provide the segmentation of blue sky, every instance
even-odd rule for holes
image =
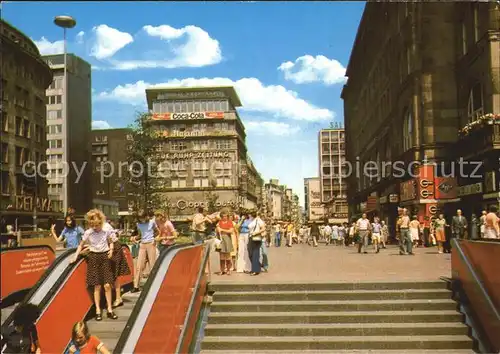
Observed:
[[[62,52],[62,31],[52,23],[54,16],[65,14],[75,17],[78,25],[68,33],[68,51],[80,56],[92,64],[93,114],[94,127],[126,127],[132,122],[135,112],[145,110],[145,88],[152,85],[165,85],[176,86],[231,84],[235,86],[244,105],[239,113],[247,129],[247,143],[251,157],[265,180],[276,178],[293,188],[303,203],[303,178],[318,175],[317,133],[320,128],[328,126],[331,121],[343,121],[341,93],[345,70],[364,6],[364,2],[275,2],[271,3],[245,2],[218,3],[110,2],[67,3],[63,2],[8,2],[3,4],[2,17],[34,40],[43,54],[53,54]]]

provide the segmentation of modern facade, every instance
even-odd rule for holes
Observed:
[[[388,221],[391,227],[395,224],[397,205],[405,206],[426,225],[440,212],[450,215],[454,214],[464,194],[476,194],[476,204],[460,203],[460,207],[470,207],[466,214],[477,213],[490,202],[498,203],[498,186],[495,180],[499,144],[498,119],[494,118],[500,110],[499,81],[499,8],[496,3],[458,2],[452,3],[409,2],[405,3],[367,3],[360,24],[347,69],[348,81],[343,90],[347,161],[355,161],[358,156],[361,168],[370,162],[377,166],[377,174],[352,174],[348,181],[348,197],[351,217],[363,212],[378,214]],[[462,180],[455,175],[450,176],[451,166],[461,157],[480,159],[483,163],[483,175],[473,183],[470,179]],[[411,168],[413,162],[424,166],[420,168]],[[396,170],[395,161],[405,168]]]
[[[211,202],[218,209],[225,207],[234,209],[257,206],[260,198],[262,182],[260,176],[251,162],[247,153],[245,129],[237,111],[241,104],[239,97],[233,87],[178,87],[146,89],[148,106],[151,116],[150,123],[161,141],[155,158],[160,164],[163,177],[157,180],[158,195],[164,200],[172,221],[187,221],[195,212],[197,207],[202,206],[207,207]]]
[[[46,91],[47,99],[47,132],[48,148],[46,153],[48,164],[48,192],[53,204],[58,205],[61,210],[65,210],[69,207],[73,207],[78,214],[83,214],[91,207],[92,197],[90,193],[82,193],[83,186],[91,186],[91,169],[83,167],[90,161],[91,103],[91,65],[73,54],[67,54],[67,83],[64,82],[64,54],[43,56],[43,58],[53,71],[53,81]]]
[[[45,172],[41,162],[45,160],[45,155],[47,144],[45,128],[46,124],[45,91],[52,81],[52,72],[48,65],[44,62],[35,44],[25,35],[7,22],[0,20],[0,30],[2,63],[1,72],[1,118],[0,135],[1,175],[0,179],[1,199],[0,212],[2,219],[2,230],[6,224],[48,226],[48,219],[59,216],[47,197],[47,180],[43,177]],[[39,176],[32,172],[33,164],[27,165],[23,174],[23,165],[31,160],[39,166]]]
[[[305,205],[305,214],[308,222],[318,221],[325,222],[325,209],[324,205],[322,201],[321,184],[321,178],[315,177],[313,178],[305,178],[304,181]]]
[[[129,183],[128,162],[128,152],[131,147],[131,143],[132,139],[131,130],[127,128],[122,128],[118,129],[113,129],[91,130],[92,157],[91,165],[92,169],[92,201],[93,207],[100,209],[109,217],[114,218],[131,214],[136,208],[135,202],[136,198],[136,189]]]
[[[265,188],[267,192],[268,216],[274,220],[282,220],[282,202],[284,194],[282,186],[279,183],[279,179],[270,179],[268,183],[265,184]]]
[[[347,222],[348,211],[347,200],[347,187],[346,178],[348,170],[345,164],[345,132],[343,128],[331,128],[320,130],[318,137],[319,145],[319,161],[320,171],[319,171],[321,190],[321,200],[325,205],[326,216],[332,219],[331,223],[340,223]]]

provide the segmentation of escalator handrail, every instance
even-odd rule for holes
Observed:
[[[192,244],[178,244],[161,251],[160,255],[154,265],[138,299],[133,309],[125,327],[115,347],[114,352],[120,353],[123,352],[123,349],[126,344],[129,337],[136,321],[142,309],[148,294],[157,275],[158,271],[163,263],[172,252],[182,249],[192,247]]]
[[[64,260],[75,252],[76,252],[76,249],[68,249],[58,257],[54,261],[47,269],[41,277],[25,297],[17,306],[26,304],[30,302],[33,296],[44,283],[54,269]],[[4,322],[2,326],[2,331],[5,331],[13,321],[16,309],[8,317]],[[39,305],[40,310],[42,310],[46,304],[45,300],[48,294],[42,299]],[[52,285],[50,293],[54,293],[54,287]],[[29,246],[26,248],[36,247],[38,246]]]
[[[496,317],[497,321],[500,321],[500,314],[480,279],[480,278],[474,269],[472,265],[465,254],[460,244],[459,240],[453,238],[453,242],[457,250],[460,257],[466,266],[472,277],[479,288],[483,297],[486,301],[490,308],[490,310]]]
[[[186,338],[185,337],[188,323],[191,317],[193,309],[194,304],[196,300],[198,288],[199,288],[202,277],[205,271],[207,262],[209,258],[210,249],[210,245],[204,244],[204,252],[202,258],[195,285],[192,294],[191,298],[183,325],[182,325],[178,343],[176,348],[175,353],[180,353],[184,342]]]

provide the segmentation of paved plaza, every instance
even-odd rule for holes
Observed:
[[[437,280],[441,277],[451,277],[451,254],[438,254],[436,247],[428,248],[414,248],[415,256],[400,256],[397,246],[389,246],[376,255],[371,247],[368,254],[357,254],[357,247],[344,247],[320,244],[317,248],[302,244],[291,247],[269,247],[269,259],[270,267],[269,272],[254,276],[234,272],[229,276],[216,274],[219,270],[219,258],[217,252],[212,252],[210,259],[211,267],[211,283],[223,283],[239,282],[248,283],[304,282],[377,282],[422,281]]]

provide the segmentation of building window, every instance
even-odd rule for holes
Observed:
[[[26,162],[28,161],[30,153],[29,150],[20,147],[16,147],[16,162],[17,166],[21,166]]]
[[[193,179],[194,187],[209,187],[209,181],[208,177],[196,177]]]
[[[48,96],[49,100],[49,104],[61,104],[62,102],[62,96],[60,95],[56,95],[52,96]]]
[[[21,136],[23,127],[23,119],[21,117],[17,117],[16,115],[15,122],[15,135],[20,136]]]
[[[9,148],[8,144],[4,143],[2,143],[1,146],[1,160],[2,164],[8,164],[9,160]]]
[[[216,149],[219,150],[226,150],[231,148],[231,144],[232,145],[230,140],[217,140],[216,143]]]
[[[49,148],[53,149],[56,148],[62,148],[62,141],[61,139],[58,139],[54,140],[49,140]]]
[[[40,143],[42,140],[43,128],[41,126],[37,125],[35,125],[36,142]]]
[[[413,113],[411,108],[412,107],[408,108],[404,116],[403,129],[403,151],[407,151],[409,149],[413,147]]]
[[[182,151],[187,149],[186,143],[182,141],[174,141],[170,142],[170,150],[173,151]]]
[[[477,42],[479,41],[480,35],[480,29],[479,16],[479,12],[477,4],[474,4],[473,11],[474,32],[474,41]]]
[[[48,156],[48,161],[51,162],[58,162],[62,161],[62,154],[51,154],[49,155]]]
[[[171,181],[171,187],[174,188],[185,188],[186,186],[186,179],[184,178],[173,178]]]
[[[10,183],[9,172],[7,171],[2,171],[1,174],[1,181],[0,179],[1,185],[1,193],[5,195],[11,194],[10,193]]]
[[[193,149],[195,150],[199,150],[203,151],[208,150],[209,146],[208,141],[206,140],[201,140],[199,141],[194,141],[193,144]]]
[[[467,34],[467,29],[466,24],[464,19],[462,23],[461,22],[462,32],[461,36],[462,44],[462,54],[464,55],[466,54],[468,49]]]
[[[475,121],[484,114],[483,104],[483,100],[482,87],[481,83],[476,83],[471,89],[469,93],[468,108],[468,118],[469,122]]]
[[[49,120],[58,119],[62,119],[62,110],[50,110],[48,111],[47,112],[47,119]]]
[[[60,77],[55,77],[53,80],[53,81],[49,87],[49,89],[61,89],[62,87],[62,78]]]
[[[49,135],[50,134],[61,134],[62,132],[62,125],[60,124],[56,125],[51,125],[47,127]]]
[[[8,117],[9,117],[6,113],[2,111],[1,116],[1,123],[2,131],[4,132],[8,132],[9,125],[9,121]]]

